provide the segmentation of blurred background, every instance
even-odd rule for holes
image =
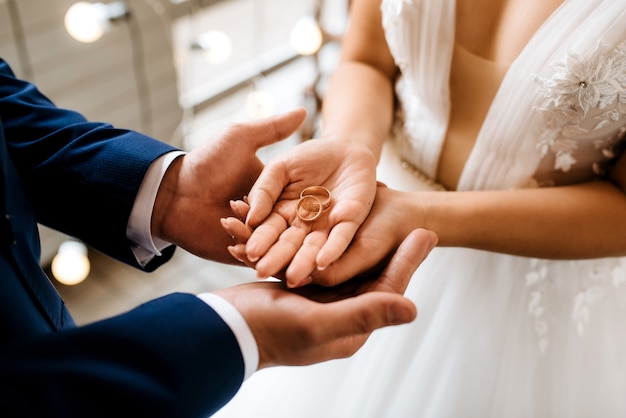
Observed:
[[[349,0],[134,0],[103,2],[78,2],[71,0],[0,0],[0,57],[7,61],[19,77],[33,82],[59,106],[77,110],[92,120],[110,122],[117,127],[137,130],[187,150],[193,149],[228,124],[264,117],[304,105],[309,111],[308,120],[299,132],[283,142],[261,150],[259,155],[264,161],[288,147],[315,136],[319,123],[319,106],[328,76],[336,64],[341,39],[347,20]],[[150,299],[175,291],[198,293],[253,280],[255,275],[250,269],[205,261],[178,249],[172,261],[153,273],[144,273],[109,258],[73,239],[41,226],[42,264],[61,293],[78,323],[83,324],[122,312]]]

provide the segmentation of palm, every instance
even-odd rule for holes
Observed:
[[[366,218],[373,203],[376,189],[375,170],[375,161],[371,153],[363,147],[345,144],[329,140],[318,139],[304,143],[271,161],[261,175],[249,194],[250,211],[248,215],[248,225],[254,229],[246,245],[247,258],[257,262],[256,267],[259,276],[269,277],[286,268],[286,277],[290,284],[298,284],[312,273],[316,266],[325,267],[340,257],[348,246],[362,222]],[[306,186],[325,186],[332,194],[331,205],[317,221],[304,222],[296,216],[296,208],[301,192]]]
[[[315,283],[325,286],[335,286],[342,283],[351,278],[374,274],[382,270],[397,247],[410,231],[405,223],[396,220],[406,218],[402,202],[396,200],[402,198],[402,193],[388,188],[382,184],[378,184],[376,198],[368,217],[360,227],[349,246],[336,261],[323,271],[317,271],[312,276]],[[250,267],[256,268],[256,263],[247,260],[245,246],[252,232],[240,221],[234,218],[229,218],[224,223],[230,234],[240,243],[230,248],[231,254],[236,258],[243,261]],[[242,203],[234,209],[243,219],[248,211],[248,206]],[[278,278],[285,279],[286,271],[282,270],[273,275]]]
[[[316,273],[315,282],[330,286],[340,283],[352,277],[378,271],[386,264],[390,256],[410,231],[410,226],[405,222],[397,222],[406,219],[407,215],[403,212],[405,206],[401,200],[403,194],[380,184],[376,192],[376,199],[368,217],[359,229],[347,251],[325,271]]]
[[[248,283],[235,287],[221,289],[215,292],[232,303],[241,313],[254,333],[258,346],[260,368],[278,364],[301,365],[352,355],[365,341],[372,331],[384,326],[409,322],[415,318],[416,310],[412,302],[402,296],[414,272],[436,242],[436,234],[425,230],[414,230],[401,244],[388,263],[381,264],[377,270],[335,287],[307,286],[297,289],[288,289],[284,283]],[[312,333],[311,323],[316,324]]]

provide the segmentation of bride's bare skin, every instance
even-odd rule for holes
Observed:
[[[294,177],[298,172],[302,173],[311,145],[309,140],[270,162],[250,193],[250,211],[246,219],[248,231],[240,236],[240,244],[232,249],[236,255],[253,260],[261,277],[283,273],[291,287],[311,282],[328,285],[338,283],[366,268],[365,259],[380,260],[388,256],[411,230],[420,226],[438,233],[440,246],[457,246],[532,257],[568,259],[626,255],[626,198],[624,194],[626,158],[619,159],[611,176],[605,180],[560,187],[531,189],[454,192],[399,192],[376,186],[370,175],[359,178],[350,175],[350,196],[359,196],[361,207],[354,201],[351,209],[335,200],[321,222],[302,224],[295,219],[294,208],[297,201],[294,191],[289,194],[282,192],[298,182],[303,186],[322,185],[332,191],[344,189],[340,177],[327,176],[323,183],[307,184],[307,178]],[[317,161],[328,161],[314,167],[317,180],[336,170],[337,150],[323,144],[340,144],[344,155],[372,155],[360,169],[363,174],[375,168],[370,161],[377,161],[392,125],[394,112],[394,85],[398,70],[386,42],[381,22],[380,0],[354,0],[352,4],[350,25],[343,41],[341,59],[324,98],[323,131],[316,154]],[[437,180],[454,190],[489,106],[507,69],[541,25],[563,2],[553,0],[457,0],[456,43],[467,59],[492,74],[482,80],[488,88],[472,93],[463,74],[452,72],[450,89],[452,104],[449,128],[438,166]],[[367,218],[358,231],[353,228],[355,220]]]
[[[452,70],[450,82],[451,110],[447,135],[439,160],[437,176],[440,183],[450,190],[455,189],[491,103],[509,66],[517,57],[540,26],[561,4],[563,0],[517,0],[501,1],[479,0],[457,0],[455,36],[458,48],[453,57]]]
[[[562,4],[564,0],[504,0],[500,1],[486,0],[457,0],[456,13],[456,41],[469,51],[487,60],[505,64],[510,64],[514,61],[536,31],[551,14]]]

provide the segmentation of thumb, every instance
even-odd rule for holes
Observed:
[[[320,343],[333,341],[360,335],[368,335],[377,329],[388,326],[409,323],[417,317],[417,310],[413,302],[402,296],[386,292],[367,292],[358,296],[334,302],[323,304],[316,316],[316,322],[326,326],[319,326],[320,334],[319,333]],[[344,318],[339,320],[336,318]]]
[[[437,235],[432,231],[421,228],[412,231],[404,240],[400,245],[378,280],[373,290],[390,291],[403,295],[413,274],[437,243],[438,239]]]
[[[253,228],[257,226],[271,213],[274,206],[283,192],[284,187],[289,183],[289,175],[282,164],[273,164],[271,161],[262,171],[249,192],[248,196],[249,210],[245,222],[249,226]]]
[[[284,177],[284,170],[269,163],[262,172],[251,189],[248,194],[248,201],[250,209],[246,219],[246,224],[250,226],[257,226],[271,211],[281,192],[288,182],[288,178]],[[305,108],[298,108],[285,114],[270,118],[265,119],[257,122],[255,128],[259,130],[256,146],[258,148],[271,144],[286,138],[290,135],[303,124],[307,114]]]
[[[257,149],[275,143],[288,137],[296,131],[305,121],[307,113],[304,107],[300,107],[283,114],[266,118],[250,123],[250,128],[254,131]]]

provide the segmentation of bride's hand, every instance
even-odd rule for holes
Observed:
[[[326,286],[333,286],[344,282],[352,278],[367,274],[375,274],[384,268],[391,256],[413,228],[419,227],[423,222],[418,221],[415,225],[407,221],[412,218],[406,211],[411,205],[412,195],[390,189],[382,184],[378,184],[375,201],[368,217],[358,231],[347,250],[340,257],[327,268],[322,271],[316,271],[311,274],[314,283]],[[238,218],[233,217],[222,220],[223,227],[238,243],[228,248],[232,256],[250,267],[255,267],[255,263],[247,259],[246,250],[246,243],[252,232]],[[234,202],[232,209],[241,219],[246,217],[248,206],[243,202]],[[273,276],[285,279],[285,271],[281,270]]]
[[[418,211],[411,211],[416,207],[414,195],[396,190],[390,189],[380,182],[377,188],[375,202],[366,220],[359,229],[350,245],[340,258],[323,271],[314,272],[314,282],[329,286],[334,286],[356,276],[375,273],[381,271],[406,237],[413,229],[423,227],[424,223]],[[436,238],[435,232],[431,234]]]
[[[245,248],[247,259],[254,263],[259,278],[274,276],[283,270],[288,285],[294,287],[310,282],[310,275],[317,269],[323,270],[340,257],[349,245],[356,232],[367,216],[374,201],[376,190],[376,159],[366,146],[329,139],[320,138],[305,142],[274,158],[268,163],[248,194],[249,211],[246,218],[246,224],[251,231]],[[331,192],[330,206],[315,221],[307,222],[297,217],[296,211],[301,191],[308,186],[323,186]]]

